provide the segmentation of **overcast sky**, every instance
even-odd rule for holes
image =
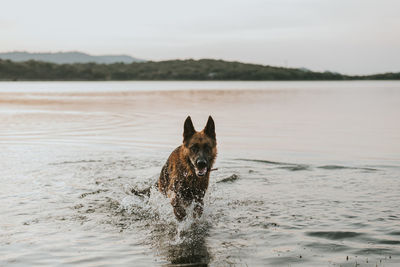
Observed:
[[[400,72],[400,0],[197,0],[144,0],[140,1],[126,0],[0,0],[0,52],[17,51],[41,52],[80,51],[92,54],[127,54],[135,57],[151,60],[212,58],[280,66],[303,67],[319,71],[329,70],[349,74],[364,74],[393,71]]]

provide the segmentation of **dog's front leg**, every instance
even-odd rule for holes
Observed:
[[[195,218],[199,217],[199,219],[202,215],[203,211],[203,204],[204,204],[202,199],[196,199],[195,202],[195,204],[193,212],[193,217]]]
[[[186,212],[185,208],[181,202],[177,197],[173,197],[171,201],[171,205],[173,206],[174,212],[175,215],[178,221],[182,221],[186,216]]]

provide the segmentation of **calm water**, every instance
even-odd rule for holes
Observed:
[[[30,265],[137,266],[202,263],[214,266],[266,266],[399,266],[400,260],[400,82],[1,82],[0,90],[0,265]],[[157,180],[161,167],[172,150],[182,142],[183,120],[190,114],[197,129],[202,129],[210,113],[215,119],[219,153],[216,165],[219,169],[211,174],[211,184],[206,196],[205,213],[199,220],[189,218],[181,223],[176,222],[169,201],[155,191],[146,199],[129,194],[131,188],[146,188]]]

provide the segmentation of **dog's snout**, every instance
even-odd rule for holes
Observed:
[[[199,168],[203,168],[207,167],[207,163],[206,160],[202,159],[198,159],[196,163],[198,167]]]

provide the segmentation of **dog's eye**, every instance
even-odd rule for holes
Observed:
[[[198,147],[197,146],[193,146],[189,149],[194,153],[196,153],[198,151]]]
[[[204,151],[208,153],[209,151],[210,153],[210,147],[206,145],[204,147]]]

